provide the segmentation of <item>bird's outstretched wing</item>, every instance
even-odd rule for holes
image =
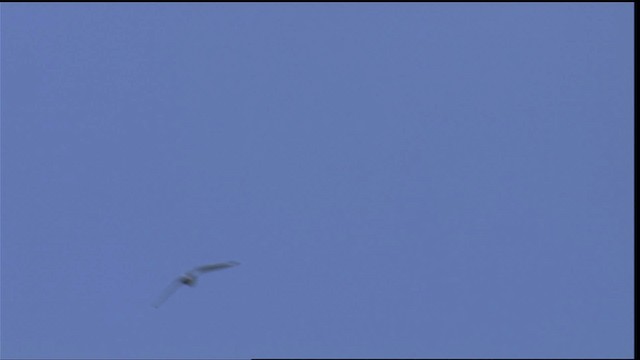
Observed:
[[[176,279],[169,285],[161,295],[153,304],[154,307],[157,308],[163,303],[183,284],[180,280],[181,279]]]
[[[213,271],[220,270],[228,268],[239,265],[239,263],[235,261],[228,261],[230,262],[219,263],[207,265],[197,267],[192,271],[196,272],[201,273]]]

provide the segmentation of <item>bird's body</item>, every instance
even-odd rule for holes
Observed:
[[[187,273],[188,274],[182,275],[179,279],[179,281],[183,284],[190,286],[195,286],[196,282],[196,277],[192,275]]]
[[[239,263],[235,261],[228,261],[230,262],[219,263],[201,266],[197,267],[190,271],[182,275],[171,283],[160,297],[154,304],[154,307],[158,307],[174,292],[182,285],[187,285],[192,287],[196,284],[198,276],[204,273],[228,268],[239,265]]]

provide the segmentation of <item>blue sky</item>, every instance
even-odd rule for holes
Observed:
[[[2,96],[1,356],[11,358],[443,357],[632,357],[633,349],[633,3],[389,4],[65,4],[1,4]],[[172,279],[194,266],[231,259],[243,265],[203,277],[197,287],[181,289],[158,310],[150,305]]]

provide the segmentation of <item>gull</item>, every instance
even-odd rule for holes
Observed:
[[[176,279],[171,283],[153,305],[156,309],[157,308],[173,294],[180,286],[185,285],[192,287],[196,285],[197,279],[198,276],[204,273],[225,269],[239,265],[240,263],[233,261],[229,261],[227,262],[205,265],[197,267],[187,272]]]

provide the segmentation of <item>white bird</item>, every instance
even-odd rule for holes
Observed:
[[[220,270],[239,265],[240,263],[233,261],[228,261],[228,262],[205,265],[197,267],[187,272],[176,279],[169,285],[163,293],[153,305],[153,306],[157,308],[182,285],[195,286],[197,281],[197,277],[202,274],[208,272]]]

